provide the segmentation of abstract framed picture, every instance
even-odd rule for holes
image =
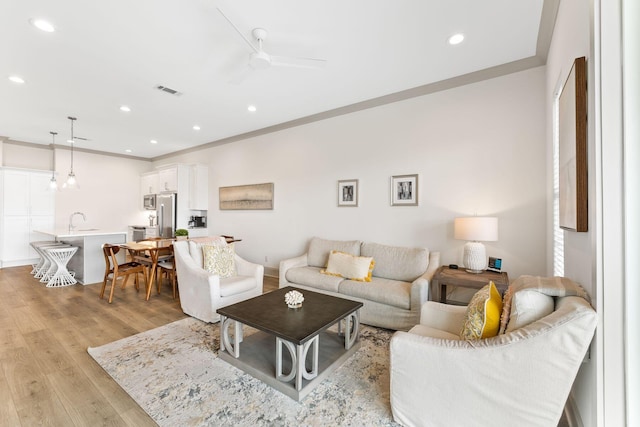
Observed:
[[[338,182],[337,193],[338,201],[337,205],[340,207],[358,207],[358,187],[359,187],[357,179],[352,179],[350,180],[339,180]]]
[[[418,206],[418,174],[413,174],[409,175],[392,176],[391,181],[391,206]]]
[[[563,87],[558,100],[559,182],[559,219],[560,227],[567,230],[581,232],[588,232],[588,186],[587,163],[587,93],[586,62],[584,56],[575,60]]]
[[[262,184],[244,185],[219,188],[219,206],[220,210],[272,210],[274,197],[274,183],[264,183]]]

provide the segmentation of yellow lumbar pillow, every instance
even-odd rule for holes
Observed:
[[[371,282],[371,276],[375,263],[372,257],[366,257],[356,256],[347,253],[334,250],[330,253],[326,269],[321,271],[321,273],[331,275],[347,278],[353,280]]]
[[[493,337],[497,335],[500,327],[500,317],[502,310],[502,298],[493,281],[481,289],[472,297],[467,309],[463,326],[460,336],[462,339],[469,340]]]

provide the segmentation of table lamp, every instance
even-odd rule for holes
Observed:
[[[480,273],[486,269],[487,261],[485,246],[481,241],[498,241],[498,219],[495,217],[475,217],[466,217],[456,218],[454,222],[454,238],[460,240],[466,240],[467,242],[464,247],[463,263],[468,273]]]

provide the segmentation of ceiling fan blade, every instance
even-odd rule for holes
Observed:
[[[271,65],[276,66],[286,67],[307,68],[316,69],[325,67],[327,61],[322,59],[305,58],[287,57],[278,56],[270,55]]]
[[[222,16],[227,20],[232,27],[243,39],[250,47],[254,52],[258,52],[259,50],[239,29],[222,11],[219,7],[217,9]]]
[[[253,73],[254,69],[254,68],[248,65],[246,65],[235,74],[229,81],[230,83],[235,84],[239,84],[241,83]]]

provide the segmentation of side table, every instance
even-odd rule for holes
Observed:
[[[475,274],[466,272],[464,268],[455,269],[451,269],[447,266],[442,266],[435,272],[430,285],[430,300],[446,303],[446,289],[447,285],[463,287],[476,289],[480,289],[489,283],[492,280],[501,294],[505,292],[509,285],[508,273],[504,272],[494,272],[485,270],[481,273]]]

